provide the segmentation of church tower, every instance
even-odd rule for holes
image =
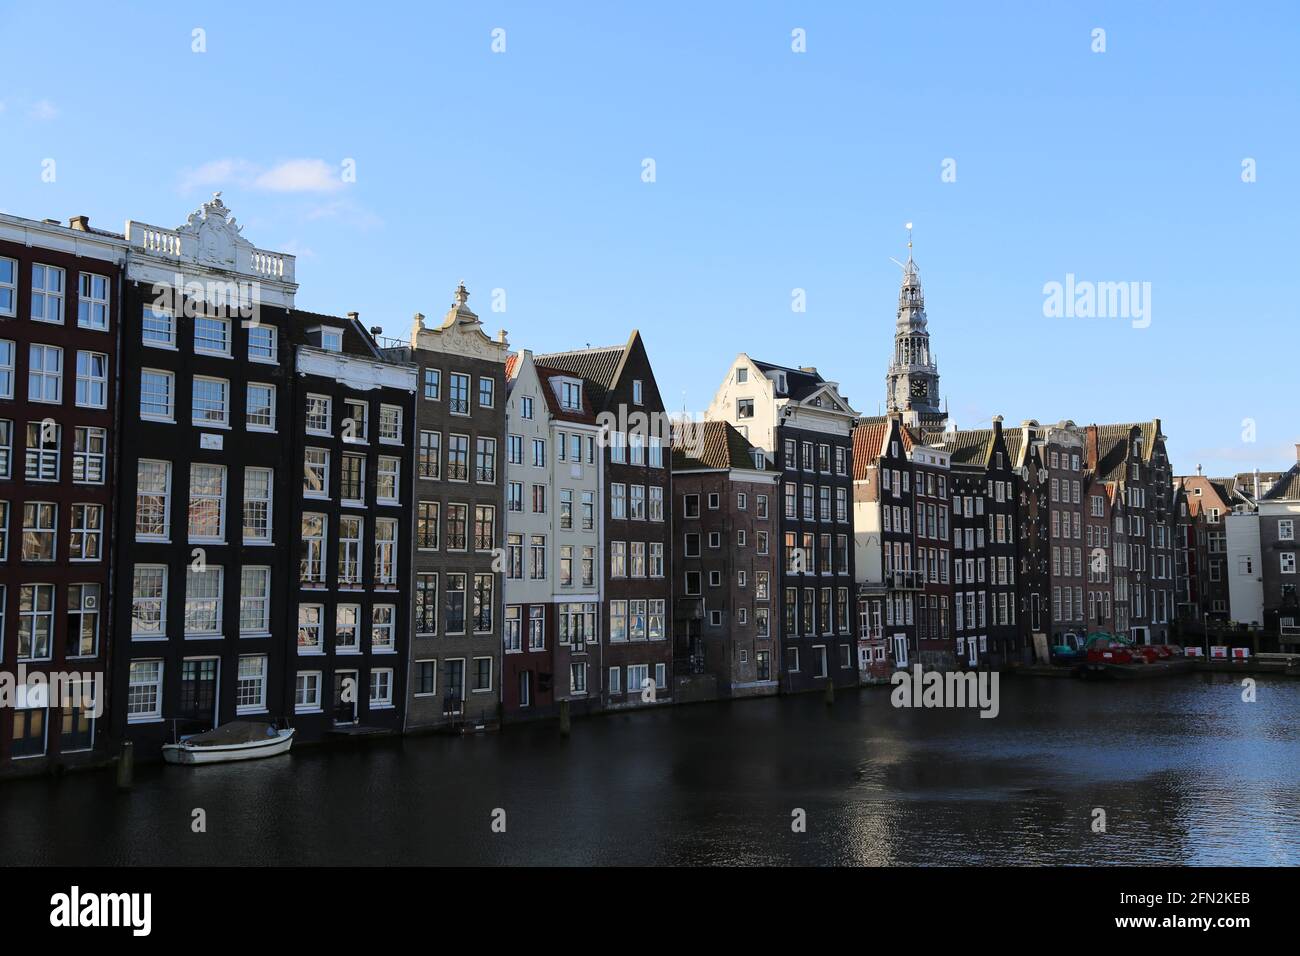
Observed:
[[[907,225],[909,257],[903,269],[896,323],[893,357],[887,373],[887,407],[889,412],[916,412],[921,424],[942,425],[948,416],[942,409],[939,393],[939,375],[931,350],[924,303],[924,296],[917,266],[912,257],[911,223]]]

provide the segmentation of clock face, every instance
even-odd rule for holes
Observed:
[[[911,382],[911,396],[918,398],[923,398],[927,397],[928,391],[928,383],[924,380],[917,379]]]

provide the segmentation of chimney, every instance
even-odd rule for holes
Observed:
[[[351,311],[346,313],[348,318],[355,323],[359,321],[359,312]]]
[[[1297,462],[1300,462],[1300,443],[1296,443],[1295,445]]]
[[[496,341],[502,344],[506,344],[507,340],[507,333],[505,329],[499,329]]]
[[[818,375],[816,367],[810,366],[801,366],[799,371],[812,375]]]
[[[992,420],[994,435],[1002,433],[1003,416],[999,415],[995,415]]]
[[[1258,467],[1256,467],[1253,474],[1253,497],[1258,500],[1260,493],[1260,476]]]
[[[77,231],[90,232],[89,223],[89,218],[84,215],[69,217],[69,228]]]

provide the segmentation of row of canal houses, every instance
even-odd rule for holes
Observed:
[[[1038,424],[956,431],[942,409],[918,268],[910,256],[903,270],[884,415],[865,416],[817,369],[736,356],[701,421],[668,420],[644,340],[634,330],[624,344],[537,355],[485,330],[462,283],[441,321],[415,316],[408,339],[387,339],[352,313],[330,316],[297,309],[294,257],[252,246],[218,194],[175,229],[128,221],[122,234],[93,228],[83,216],[65,224],[0,215],[0,666],[11,692],[0,712],[0,774],[99,761],[129,740],[146,759],[175,735],[242,718],[290,721],[303,741],[420,731],[488,729],[530,718],[847,687],[902,666],[993,667],[1030,658],[1060,633],[1109,630],[1160,643],[1174,621],[1181,488],[1172,481],[1159,420],[1119,425]],[[103,688],[97,697],[39,691],[54,674]]]

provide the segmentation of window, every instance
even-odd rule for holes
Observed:
[[[466,575],[462,573],[448,573],[447,578],[446,595],[447,599],[446,614],[446,634],[463,634],[465,630],[465,614],[466,608],[465,599]]]
[[[61,425],[48,422],[32,422],[28,424],[26,432],[25,477],[28,481],[39,482],[54,482],[60,479],[60,467]]]
[[[22,585],[19,590],[19,615],[17,656],[19,660],[50,660],[54,617],[54,585],[49,584]]]
[[[532,465],[535,467],[546,467],[546,443],[545,439],[535,438],[532,441]]]
[[[343,441],[358,443],[366,443],[368,439],[368,404],[364,401],[344,399]]]
[[[1280,573],[1285,574],[1296,574],[1296,552],[1283,552],[1279,555],[1280,561]]]
[[[273,364],[278,364],[278,348],[277,331],[275,327],[264,325],[259,322],[248,326],[248,357],[250,361]]]
[[[321,680],[322,676],[320,672],[300,672],[296,675],[295,692],[295,712],[301,713],[316,712],[321,711]]]
[[[338,585],[356,587],[362,584],[362,552],[363,520],[355,516],[340,516],[339,521],[338,562]]]
[[[174,421],[174,377],[172,373],[160,370],[142,369],[141,382],[140,415],[141,419],[170,422]]]
[[[107,355],[103,353],[78,350],[75,390],[75,402],[77,406],[93,408],[107,408]]]
[[[266,691],[267,659],[266,655],[244,655],[239,658],[236,694],[236,714],[263,712],[266,707]]]
[[[98,504],[71,504],[69,557],[70,561],[98,561],[102,556],[103,515],[103,506]]]
[[[1278,541],[1290,541],[1294,540],[1294,519],[1281,519],[1278,523]]]
[[[370,671],[369,684],[369,705],[371,709],[385,709],[393,707],[393,668],[375,668]]]
[[[53,561],[55,557],[57,522],[57,504],[45,502],[24,502],[23,507],[23,519],[21,557],[22,561]]]
[[[437,550],[439,543],[439,503],[422,501],[417,503],[416,532],[416,548],[422,550]]]
[[[229,319],[217,316],[197,315],[194,322],[194,353],[227,356],[231,355],[231,324]]]
[[[298,628],[297,645],[299,654],[318,654],[324,652],[323,637],[324,607],[318,604],[301,604],[298,609]]]
[[[101,588],[99,584],[86,583],[68,585],[68,620],[65,653],[68,658],[93,657],[98,653],[99,619]]]
[[[12,317],[16,315],[18,262],[13,259],[0,257],[0,315]]]
[[[475,633],[488,633],[492,630],[494,607],[493,597],[494,593],[494,574],[475,574],[474,579],[474,600],[473,609]]]
[[[546,580],[546,536],[533,534],[530,538],[530,580]]]
[[[448,549],[454,551],[466,551],[468,546],[468,505],[459,503],[447,503],[447,539]]]
[[[12,399],[14,395],[16,348],[14,341],[0,339],[0,399]]]
[[[397,520],[390,518],[377,518],[375,522],[374,561],[375,586],[390,588],[397,585]]]
[[[385,443],[400,444],[402,439],[402,411],[401,407],[389,405],[381,405],[379,419],[379,441]]]
[[[483,408],[492,408],[494,405],[494,380],[489,377],[480,377],[479,382],[479,406]]]
[[[495,547],[495,519],[496,513],[494,505],[476,505],[475,510],[474,547],[475,551],[492,551]]]
[[[415,662],[413,695],[417,697],[431,697],[436,695],[436,683],[437,663],[433,660],[423,660]]]
[[[423,385],[423,395],[426,400],[437,401],[441,399],[441,373],[439,369],[427,368],[424,370]]]
[[[131,631],[133,639],[149,639],[165,637],[167,573],[166,566],[140,564],[133,568],[133,585]]]
[[[388,604],[377,604],[372,607],[371,643],[371,650],[375,653],[391,653],[395,651],[395,623],[396,609],[394,605]]]
[[[269,622],[271,579],[271,569],[267,567],[252,567],[246,566],[241,569],[240,578],[239,630],[241,635],[269,635]]]
[[[468,449],[469,436],[452,434],[448,436],[447,476],[448,480],[465,482],[469,480]]]
[[[480,437],[476,441],[476,481],[483,483],[495,483],[496,447],[496,439]]]
[[[525,420],[533,420],[534,416],[533,410],[534,406],[533,397],[523,396],[521,399],[521,418]]]
[[[106,461],[106,430],[98,427],[76,426],[74,433],[73,478],[74,483],[95,484],[103,484],[105,479]]]
[[[188,523],[189,540],[224,542],[225,535],[224,512],[226,473],[225,466],[200,463],[191,463]]]
[[[246,427],[252,431],[274,431],[276,426],[276,388],[271,384],[249,382],[247,388]]]
[[[323,498],[329,496],[329,451],[325,449],[308,447],[304,454],[304,465],[303,490],[305,496]]]
[[[229,383],[223,379],[194,376],[192,384],[192,424],[202,427],[226,427],[229,423],[229,410],[228,403]]]
[[[163,662],[159,660],[147,660],[130,662],[127,702],[127,710],[128,722],[138,722],[148,720],[156,720],[161,718]]]
[[[415,576],[415,587],[414,608],[415,620],[414,624],[417,635],[430,636],[437,634],[437,573],[420,573]]]
[[[244,473],[243,508],[243,543],[271,543],[271,522],[273,483],[273,469],[246,466]]]
[[[325,567],[324,558],[327,530],[327,519],[325,515],[316,513],[303,513],[302,518],[300,536],[301,541],[300,556],[300,584],[311,586],[325,584]]]
[[[355,604],[339,604],[336,608],[336,619],[334,643],[336,653],[360,653],[360,606]]]
[[[309,394],[306,399],[305,428],[308,433],[329,436],[331,432],[331,420],[332,402],[331,397],[313,394]]]
[[[450,373],[449,408],[451,413],[457,415],[470,415],[469,399],[470,387],[470,376],[462,373]]]
[[[737,403],[737,417],[740,419],[749,419],[754,417],[754,401],[751,397],[744,399],[739,399]]]
[[[170,310],[156,305],[146,305],[143,310],[142,325],[142,343],[146,346],[169,348],[174,348],[176,344],[176,328],[174,316]]]
[[[570,668],[570,685],[571,693],[575,695],[586,694],[586,679],[587,665],[584,663],[571,663]]]
[[[376,491],[376,499],[381,502],[395,504],[399,503],[400,475],[400,458],[392,456],[378,456]]]
[[[168,533],[171,466],[169,462],[141,459],[137,465],[136,519],[136,540],[166,540]]]
[[[29,348],[29,386],[28,401],[57,404],[61,402],[62,372],[62,349],[50,345],[31,344]]]
[[[63,269],[39,264],[32,264],[32,295],[30,316],[33,321],[63,324],[65,279]]]
[[[633,387],[632,392],[634,404],[640,405],[643,404],[643,384],[641,380],[633,380]]]
[[[418,460],[419,478],[436,480],[440,477],[441,455],[441,432],[421,430],[419,437]]]
[[[186,572],[186,593],[184,613],[184,632],[186,637],[197,636],[218,636],[221,632],[221,621],[223,568],[206,565],[202,571],[188,565]]]
[[[365,495],[365,456],[345,453],[341,457],[340,480],[340,496],[342,501],[359,504],[364,503]]]

